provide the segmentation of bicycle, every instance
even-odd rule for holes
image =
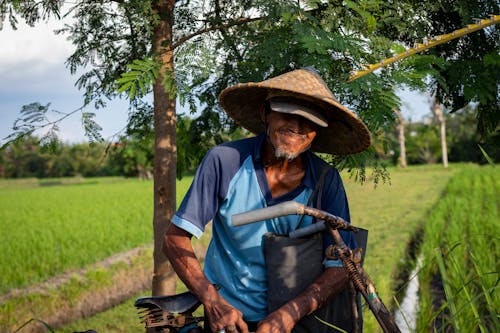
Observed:
[[[329,258],[341,260],[350,280],[356,289],[363,297],[384,333],[399,333],[400,330],[388,309],[378,295],[374,284],[368,275],[361,266],[360,254],[358,249],[353,251],[347,247],[340,236],[339,229],[358,232],[359,228],[351,225],[341,218],[319,209],[314,208],[292,201],[288,201],[277,205],[239,214],[232,215],[232,226],[239,226],[288,215],[307,215],[316,218],[319,222],[296,230],[287,235],[291,238],[299,238],[327,230],[331,235],[335,244],[328,247],[325,254]],[[199,316],[194,316],[193,313],[201,304],[193,294],[187,292],[182,294],[170,296],[143,297],[136,300],[135,305],[140,311],[141,319],[147,328],[155,328],[162,332],[169,333],[179,332],[180,328],[190,324],[202,322],[204,318]]]

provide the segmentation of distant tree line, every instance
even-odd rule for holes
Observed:
[[[153,175],[154,143],[154,133],[152,129],[152,119],[142,118],[132,122],[127,131],[116,143],[100,142],[69,144],[56,139],[47,141],[35,136],[29,136],[11,143],[0,152],[0,178],[21,178],[32,177],[43,178],[80,176],[85,177],[114,176],[136,177],[146,179],[152,179]],[[178,158],[177,169],[178,177],[194,171],[207,151],[216,144],[241,138],[249,134],[240,129],[233,130],[226,133],[215,131],[211,137],[207,137],[205,132],[197,130],[200,119],[195,120],[183,115],[179,115],[177,125]]]
[[[500,132],[487,136],[481,136],[478,131],[478,122],[474,108],[470,105],[458,111],[446,114],[446,132],[448,151],[448,158],[450,162],[469,162],[482,164],[487,163],[489,158],[495,162],[500,161]],[[442,156],[439,128],[438,120],[430,113],[423,121],[414,122],[410,121],[404,121],[406,149],[406,158],[409,165],[440,163]],[[376,151],[379,159],[385,160],[389,164],[398,165],[400,156],[400,146],[398,142],[398,133],[395,127],[393,132],[387,133],[385,138],[375,142]]]
[[[481,135],[477,128],[478,124],[477,114],[470,105],[458,111],[450,114],[446,117],[446,126],[448,150],[448,158],[450,162],[472,162],[482,164],[487,163],[489,158],[494,162],[498,163],[500,160],[500,132],[496,132],[490,135]],[[413,164],[420,163],[429,163],[434,162],[436,158],[441,160],[441,149],[439,141],[439,127],[436,119],[431,119],[431,126],[418,126],[418,124],[413,124],[409,126],[409,141],[411,145],[410,150],[411,153],[409,163]],[[429,155],[430,160],[425,158],[425,153],[422,153],[422,147],[426,144],[434,149],[428,149],[434,153]]]
[[[41,178],[81,176],[85,177],[112,176],[136,177],[150,179],[153,174],[153,132],[149,124],[143,123],[141,127],[136,127],[128,134],[123,135],[116,143],[90,143],[67,144],[56,140],[48,144],[33,136],[12,143],[0,152],[0,178],[11,178],[34,177]],[[476,131],[477,120],[471,107],[467,107],[459,111],[447,115],[448,151],[450,162],[463,162],[486,163],[487,161],[479,146],[483,148],[491,159],[497,162],[500,160],[499,134],[483,140]],[[194,122],[199,121],[180,114],[177,125],[178,169],[178,177],[194,171],[207,151],[214,145],[243,137],[248,134],[241,130],[224,133],[219,132],[210,137],[206,137],[205,132],[195,130],[199,126]],[[432,117],[423,122],[406,122],[406,153],[408,164],[427,164],[440,163],[441,151],[438,126]],[[396,130],[388,133],[384,141],[376,141],[375,145],[378,159],[383,160],[390,165],[397,165],[399,156],[399,148]]]

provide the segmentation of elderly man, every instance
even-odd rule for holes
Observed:
[[[232,215],[292,200],[306,204],[320,181],[323,185],[320,208],[349,221],[349,211],[346,195],[338,172],[313,153],[317,152],[344,155],[360,152],[370,146],[370,136],[366,127],[351,111],[340,105],[319,75],[311,69],[300,69],[257,83],[240,84],[225,89],[220,96],[221,106],[239,124],[257,136],[220,145],[212,149],[205,157],[198,169],[191,186],[165,235],[165,252],[178,276],[201,301],[204,306],[206,332],[291,332],[300,320],[327,303],[328,298],[346,288],[348,278],[340,262],[324,259],[321,274],[317,277],[296,296],[283,302],[277,309],[270,309],[268,302],[268,275],[263,248],[263,238],[266,233],[286,234],[298,228],[314,223],[310,217],[287,216],[235,228],[231,223]],[[212,239],[207,252],[203,271],[194,253],[191,243],[191,236],[200,237],[209,221],[212,221]],[[347,246],[355,247],[355,241],[349,232],[341,232]],[[333,241],[325,234],[321,239],[327,245]]]

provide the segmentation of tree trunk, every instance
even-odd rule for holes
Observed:
[[[396,115],[397,117],[397,121],[398,139],[400,147],[400,156],[399,160],[401,168],[406,168],[407,166],[405,143],[405,142],[404,119],[400,110],[395,110]]]
[[[152,286],[152,292],[154,296],[171,294],[175,293],[175,275],[168,260],[162,251],[163,245],[163,238],[176,208],[176,115],[175,111],[176,99],[175,92],[167,92],[162,82],[164,77],[165,73],[173,73],[174,67],[173,61],[172,34],[174,0],[157,1],[155,7],[160,17],[160,22],[154,27],[153,42],[153,53],[161,59],[162,67],[154,86],[154,120],[155,136],[154,159],[154,218],[153,222],[154,234],[154,272]]]
[[[444,117],[442,112],[440,103],[438,102],[437,98],[434,98],[433,104],[433,111],[440,124],[440,135],[441,139],[442,155],[442,159],[443,165],[446,169],[448,166],[447,144],[446,142],[446,134],[445,117]]]

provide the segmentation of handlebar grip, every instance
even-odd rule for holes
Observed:
[[[301,214],[301,208],[303,208],[302,204],[292,201],[288,201],[276,205],[247,212],[232,215],[232,226],[239,226],[256,222],[270,219],[283,216],[297,214]]]

